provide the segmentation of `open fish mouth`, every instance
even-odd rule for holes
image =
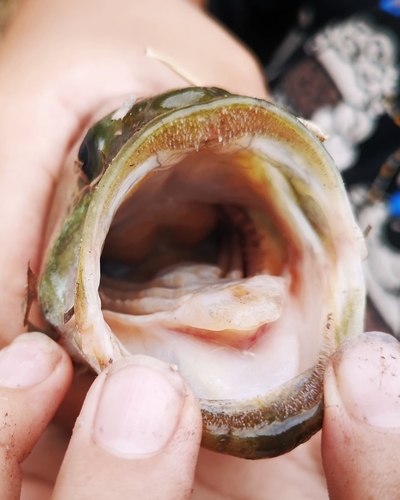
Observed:
[[[131,353],[152,355],[178,368],[199,398],[203,419],[203,445],[214,450],[245,458],[265,458],[285,453],[310,437],[320,428],[322,420],[322,379],[327,358],[346,337],[362,332],[364,308],[364,290],[361,263],[365,251],[363,238],[354,220],[339,173],[316,135],[285,110],[265,101],[230,94],[218,89],[188,88],[127,105],[90,128],[79,151],[80,169],[73,174],[71,168],[55,199],[70,200],[58,204],[53,211],[48,248],[40,276],[39,301],[45,318],[59,332],[70,353],[99,372],[116,360]]]

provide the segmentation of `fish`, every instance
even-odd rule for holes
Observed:
[[[273,103],[215,88],[190,87],[136,101],[133,97],[90,128],[60,176],[48,222],[45,253],[38,278],[38,300],[43,316],[74,359],[98,373],[126,355],[144,354],[161,359],[182,374],[198,398],[203,420],[203,447],[248,460],[267,458],[287,453],[321,429],[323,414],[323,374],[329,357],[348,337],[362,333],[365,302],[362,262],[365,257],[365,241],[353,215],[340,174],[323,145],[323,136],[313,127]]]

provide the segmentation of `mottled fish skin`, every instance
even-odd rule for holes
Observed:
[[[207,149],[212,141],[228,144],[240,135],[240,117],[252,117],[243,124],[243,134],[262,136],[269,134],[284,143],[298,145],[299,151],[309,162],[309,170],[304,179],[287,166],[280,168],[296,194],[298,204],[334,261],[350,254],[354,263],[347,289],[343,291],[343,302],[338,306],[334,296],[329,304],[324,327],[321,332],[322,344],[315,366],[264,396],[241,401],[238,407],[238,401],[199,399],[203,418],[203,447],[243,458],[256,459],[276,456],[287,452],[311,437],[322,426],[323,406],[323,374],[328,357],[346,337],[360,333],[363,325],[364,295],[363,280],[358,268],[364,253],[363,238],[354,221],[339,173],[317,137],[300,122],[285,111],[268,102],[241,96],[234,96],[223,90],[210,88],[189,88],[171,92],[135,103],[128,109],[110,114],[92,127],[84,138],[78,154],[79,168],[68,177],[67,202],[53,214],[46,254],[40,277],[39,301],[44,317],[61,336],[61,341],[78,361],[87,363],[97,372],[129,352],[108,328],[99,325],[100,298],[93,299],[92,292],[99,288],[87,276],[87,259],[100,259],[101,242],[90,243],[92,223],[104,220],[101,204],[115,208],[115,192],[104,191],[106,184],[115,178],[116,185],[123,182],[131,170],[138,168],[133,159],[140,144],[143,161],[161,146],[172,151]],[[317,175],[324,192],[316,196],[328,196],[333,210],[337,210],[337,222],[340,227],[335,227],[311,195],[307,175]],[[223,126],[223,138],[212,137],[217,119]],[[167,134],[178,134],[177,141],[165,147]],[[193,128],[199,135],[193,139],[179,130]],[[331,286],[343,285],[345,269]],[[341,255],[336,247],[342,241],[347,250]],[[229,116],[238,121],[230,130]],[[203,124],[202,120],[212,122],[212,130]],[[101,231],[109,230],[106,221]]]

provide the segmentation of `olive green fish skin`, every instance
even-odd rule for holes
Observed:
[[[153,124],[167,120],[168,115],[191,106],[211,103],[220,99],[236,97],[223,90],[208,88],[187,88],[137,102],[125,113],[111,113],[92,127],[86,135],[79,150],[78,156],[80,171],[76,178],[75,194],[66,217],[56,226],[42,272],[39,288],[39,301],[45,318],[63,336],[66,330],[75,328],[68,313],[73,310],[76,293],[79,254],[88,208],[92,201],[93,195],[106,171],[112,165],[108,173],[112,173],[114,165],[113,161],[127,143]],[[327,357],[323,356],[319,360],[320,366],[305,377],[313,383],[300,383],[289,393],[282,394],[275,404],[261,398],[250,408],[236,410],[223,400],[216,407],[213,400],[199,400],[203,418],[203,446],[212,450],[242,458],[255,459],[274,457],[290,451],[298,445],[307,440],[321,428],[323,415],[323,373]],[[318,227],[324,227],[325,222],[310,200],[299,195],[300,205],[304,205],[303,210],[311,214],[309,218]],[[338,329],[346,337],[348,329]],[[81,245],[87,253],[92,250]],[[341,343],[335,339],[336,344]]]
[[[39,301],[41,306],[42,312],[49,323],[57,328],[63,326],[65,314],[73,307],[73,299],[74,289],[72,288],[67,293],[66,288],[70,280],[71,273],[76,275],[77,269],[78,255],[82,230],[85,219],[87,208],[91,198],[90,192],[85,191],[77,202],[72,213],[67,221],[55,243],[50,256],[44,273],[41,279],[39,291]],[[66,302],[69,298],[70,302]]]

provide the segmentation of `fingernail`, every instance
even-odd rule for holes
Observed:
[[[184,400],[184,386],[180,377],[166,365],[156,360],[145,361],[149,358],[141,357],[140,363],[124,360],[118,367],[114,365],[110,371],[104,384],[93,427],[93,438],[96,443],[113,454],[129,458],[157,453],[164,449],[176,430],[179,421]]]
[[[400,344],[392,337],[386,334],[378,333],[368,333],[351,341],[341,349],[334,358],[333,365],[340,397],[349,415],[358,421],[382,428],[393,428],[400,427]]]
[[[0,351],[0,386],[12,388],[24,388],[33,386],[38,384],[45,380],[53,371],[60,358],[60,354],[53,341],[42,334],[30,333],[21,335],[14,340],[11,344]]]

